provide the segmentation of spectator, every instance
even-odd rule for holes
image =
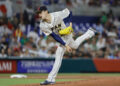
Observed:
[[[120,49],[118,52],[117,50],[116,57],[118,59],[120,59]]]
[[[23,33],[22,32],[19,26],[18,26],[14,32],[13,36],[14,34],[14,38],[15,36],[19,42],[20,41],[20,37],[21,38]]]
[[[7,13],[7,17],[10,18],[13,16],[13,11],[12,7],[13,9],[13,4],[11,0],[6,0],[5,5],[6,3]]]
[[[20,49],[18,48],[14,48],[13,52],[14,50],[13,56],[20,56],[21,54],[20,53]]]
[[[3,36],[5,31],[4,30],[4,25],[3,27],[4,22],[3,24],[3,20],[4,19],[0,18],[0,36]]]
[[[29,57],[27,58],[31,57],[31,56],[28,49],[23,49],[23,51],[20,56],[20,57],[24,58],[22,57]]]
[[[102,51],[101,49],[97,51],[96,56],[98,58],[104,58],[104,54],[103,49]]]
[[[66,5],[70,7],[72,7],[72,1],[70,0],[66,0]]]
[[[3,5],[0,5],[0,11],[2,12],[2,16],[5,15],[6,15],[7,11],[5,4],[1,4]]]
[[[11,22],[15,30],[18,26],[19,22],[17,17],[15,16],[13,16],[13,18],[12,22]]]
[[[26,27],[22,19],[19,24],[20,30],[21,28],[22,33],[25,33],[26,29]]]
[[[101,34],[103,33],[104,28],[100,22],[99,21],[96,25],[96,27],[95,27],[97,31]]]
[[[106,39],[104,37],[100,37],[97,42],[96,44],[97,50],[99,50],[105,48],[106,44]]]
[[[0,49],[8,50],[7,49],[9,45],[9,43],[6,39],[6,36],[4,36],[1,38],[0,45]]]
[[[20,40],[20,42],[22,46],[26,44],[29,40],[24,34],[23,34]]]
[[[102,12],[101,21],[102,24],[105,24],[106,23],[108,19],[107,20],[107,16],[105,12]]]
[[[21,44],[20,43],[17,39],[17,37],[13,37],[11,40],[10,47],[11,48],[16,51],[17,51],[21,49]]]
[[[31,4],[27,6],[26,10],[29,23],[33,20],[32,19],[34,11],[32,8]]]
[[[114,40],[114,38],[108,38],[107,41],[106,45],[107,43],[107,49],[109,49],[112,56],[113,53],[114,54],[115,51],[117,51],[117,45],[115,45]]]
[[[101,5],[102,11],[106,13],[109,13],[110,9],[110,4],[106,1],[108,0],[103,0],[102,4]]]
[[[13,56],[13,53],[11,48],[8,48],[7,51],[7,56]]]
[[[8,56],[5,54],[5,49],[2,49],[0,54],[0,58],[4,58]]]
[[[42,46],[40,50],[39,49],[38,53],[40,57],[44,57],[47,58],[51,56],[49,55],[47,50],[45,46]]]
[[[114,26],[117,26],[115,27],[120,28],[120,22],[118,18],[115,18],[114,23],[113,21]]]
[[[36,30],[32,31],[30,31],[27,36],[28,38],[32,38],[32,40],[33,38],[35,45],[37,41],[35,40],[39,40],[39,37]]]

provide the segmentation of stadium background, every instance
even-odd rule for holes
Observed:
[[[94,27],[98,32],[95,37],[92,38],[84,42],[77,50],[73,50],[73,52],[71,53],[65,53],[62,65],[59,72],[62,73],[90,73],[107,72],[105,73],[111,72],[113,73],[120,72],[120,1],[118,0],[0,0],[0,71],[1,75],[0,76],[5,73],[49,73],[52,68],[54,61],[55,53],[58,43],[56,42],[50,37],[45,36],[41,31],[39,27],[38,15],[35,15],[35,12],[38,6],[46,5],[48,8],[49,12],[59,11],[67,7],[69,9],[70,9],[73,15],[71,21],[72,19],[74,31],[74,38],[76,38],[85,32],[90,27]],[[69,18],[67,18],[64,20],[67,26],[68,26],[69,22]]]

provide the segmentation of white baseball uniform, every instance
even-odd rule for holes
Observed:
[[[40,28],[42,31],[43,32],[47,35],[49,35],[53,32],[54,32],[59,35],[58,32],[60,29],[65,29],[66,27],[65,23],[64,23],[63,19],[69,16],[70,12],[67,8],[61,11],[50,13],[52,20],[51,18],[51,23],[49,23],[42,21],[40,23]],[[62,60],[65,50],[66,50],[64,46],[63,45],[59,45],[56,51],[55,60],[55,62],[53,66],[52,70],[49,74],[47,80],[50,81],[55,82],[55,77],[56,77],[58,72],[61,65]],[[65,43],[71,47],[72,48],[77,49],[82,42],[87,39],[92,37],[93,35],[94,37],[94,31],[88,29],[88,31],[86,33],[79,37],[74,41],[73,37],[72,39],[72,34],[67,35],[63,36],[61,36],[61,37]]]

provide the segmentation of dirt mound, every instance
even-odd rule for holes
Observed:
[[[56,84],[52,85],[46,85],[49,86],[120,86],[120,77],[118,76],[58,76],[59,79],[75,79],[75,80],[66,82],[57,82]],[[31,84],[17,85],[13,85],[16,86],[40,86],[40,84],[38,83],[36,84]],[[41,77],[37,77],[31,76],[28,78],[41,78]],[[82,80],[78,80],[76,81],[76,79],[84,79]],[[42,77],[43,79],[44,77],[45,76]]]

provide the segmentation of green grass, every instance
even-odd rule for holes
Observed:
[[[4,79],[0,78],[0,86],[8,86],[13,85],[26,84],[36,83],[40,83],[41,82],[45,80],[43,79],[17,79],[3,78]],[[73,75],[74,77],[74,75],[78,76],[76,75],[85,76],[120,76],[120,73],[61,73],[63,74],[58,74],[62,76],[62,75],[66,76]],[[80,80],[85,80],[83,79],[57,79],[57,82],[67,81]],[[24,75],[31,76],[46,76],[46,78],[48,74],[26,74]],[[5,77],[3,76],[9,77],[11,77],[9,76],[13,74],[0,74],[0,77]]]
[[[7,86],[12,85],[25,84],[35,83],[39,83],[39,82],[43,80],[41,79],[0,79],[0,86]]]
[[[43,79],[0,79],[0,86],[6,86],[15,85],[26,84],[30,84],[39,83],[45,80]],[[57,79],[57,82],[68,81],[73,81],[73,79]],[[75,81],[78,80],[86,80],[84,79],[74,79]]]

